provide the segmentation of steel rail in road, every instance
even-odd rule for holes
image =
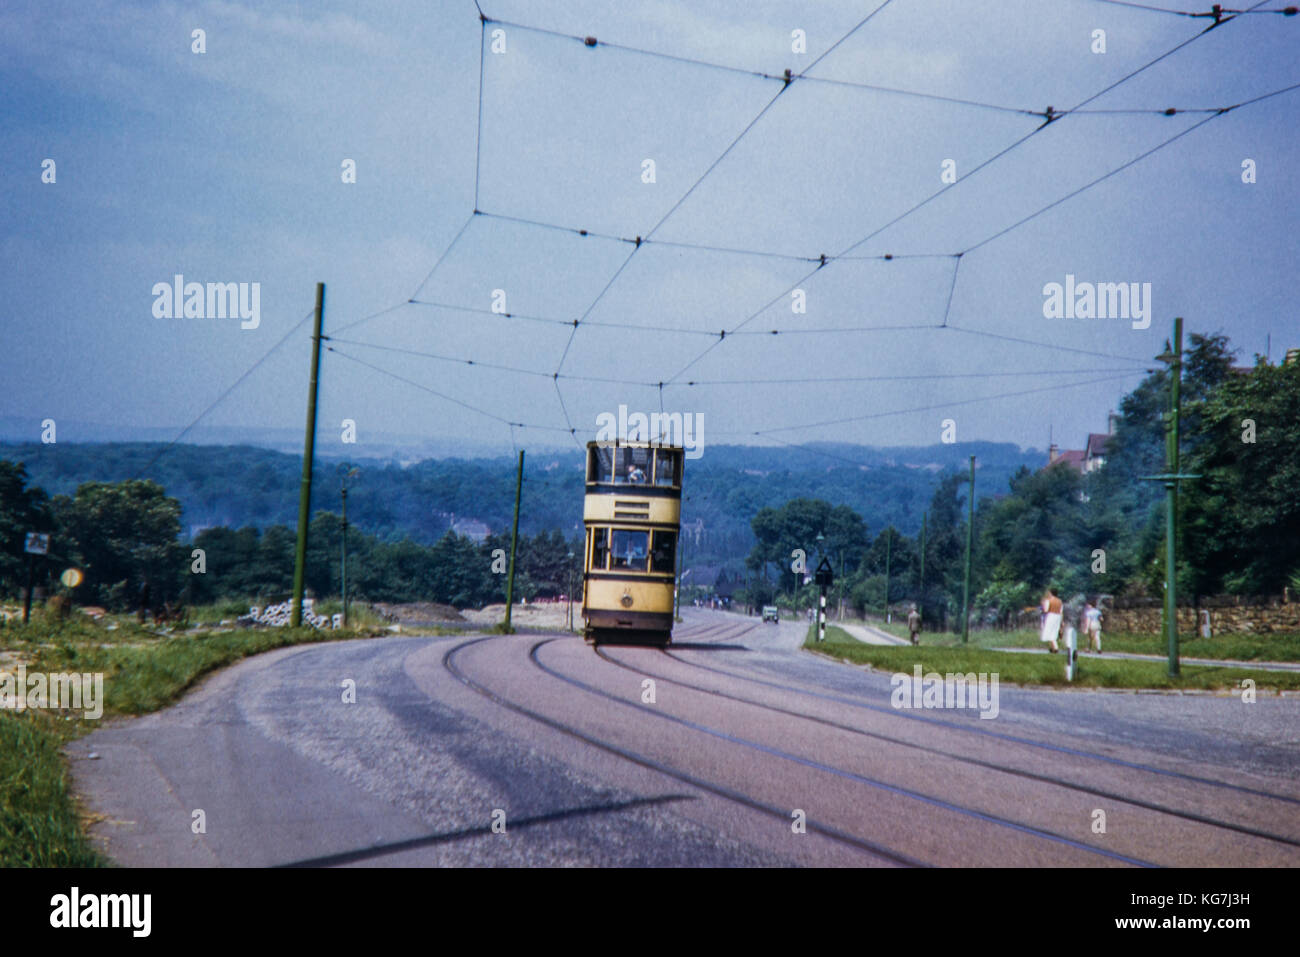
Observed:
[[[910,713],[861,700],[772,681],[694,662],[675,654],[670,650],[663,650],[667,656],[692,667],[787,692],[827,700],[908,720],[919,721],[973,734],[977,734],[1041,749],[1067,754],[1200,784],[1217,787],[1268,799],[1300,805],[1300,798],[1144,764],[1082,749],[1049,743],[933,717]]]
[[[1299,840],[1231,822],[1158,804],[1135,797],[961,754],[876,732],[858,728],[835,721],[693,684],[626,663],[610,656],[607,649],[596,649],[600,657],[620,668],[638,675],[708,695],[718,697],[881,741],[906,747],[1002,773],[1061,787],[1214,827],[1231,830],[1247,835],[1300,848]],[[684,661],[690,667],[704,667]]]
[[[474,680],[455,664],[455,656],[462,650],[487,641],[500,640],[506,636],[488,636],[459,644],[444,653],[442,664],[453,676],[472,690],[498,705],[542,724],[575,739],[640,766],[666,775],[724,799],[775,817],[787,823],[791,820],[788,809],[773,806],[741,792],[702,779],[648,757],[620,747],[610,742],[600,740],[573,727],[506,698]],[[880,844],[860,838],[819,822],[810,817],[805,820],[807,828],[833,841],[853,847],[889,861],[907,866],[923,867],[928,865],[910,856]],[[539,646],[558,639],[547,639],[533,645],[528,657],[543,671],[548,670],[537,661],[533,654]]]
[[[542,663],[537,655],[541,648],[560,639],[551,638],[535,643],[530,650],[529,657],[540,670],[561,681],[624,706],[740,746],[809,768],[959,814],[1055,843],[1138,867],[1157,867],[1153,863],[1085,843],[1048,830],[961,805],[913,790],[829,765],[756,742],[614,695],[590,684],[565,675]],[[782,818],[789,819],[783,811]]]

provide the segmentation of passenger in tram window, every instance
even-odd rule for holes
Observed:
[[[644,471],[634,463],[629,463],[627,477],[627,481],[632,484],[644,484],[646,480],[646,476]]]

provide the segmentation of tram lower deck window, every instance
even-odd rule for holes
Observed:
[[[654,531],[653,548],[651,560],[651,572],[662,573],[672,574],[674,570],[674,563],[677,541],[676,533],[669,531]]]
[[[591,569],[603,570],[607,568],[609,551],[609,530],[605,528],[597,528],[592,530],[592,550]]]
[[[613,559],[612,569],[646,572],[647,566],[649,533],[645,531],[622,529],[613,529],[611,535],[611,551]]]

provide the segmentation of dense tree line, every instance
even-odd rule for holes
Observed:
[[[830,557],[846,600],[861,609],[917,600],[931,620],[952,622],[961,606],[968,490],[964,468],[926,479],[880,450],[857,450],[877,464],[795,469],[789,451],[713,449],[709,466],[689,461],[683,510],[683,546],[687,567],[719,563],[748,581],[747,597],[756,604],[779,595],[796,604],[809,602],[814,589],[803,580],[823,555]],[[187,539],[182,516],[202,507],[233,508],[247,485],[295,484],[288,457],[251,449],[219,450],[180,447],[161,460],[190,490],[186,505],[149,480],[88,481],[67,492],[66,477],[84,470],[85,449],[37,450],[42,462],[62,470],[53,497],[28,477],[27,464],[0,460],[0,591],[15,595],[25,579],[24,532],[51,532],[51,556],[39,563],[44,583],[52,588],[62,567],[79,566],[86,573],[79,600],[127,608],[147,581],[157,600],[208,601],[228,596],[274,599],[288,595],[295,537],[286,521],[223,523]],[[1104,468],[1084,476],[1066,464],[1032,471],[1000,445],[982,444],[994,464],[979,463],[972,569],[972,601],[983,617],[1004,618],[1035,602],[1049,583],[1065,594],[1159,595],[1163,580],[1164,502],[1161,484],[1143,478],[1163,472],[1169,372],[1153,372],[1123,400]],[[1300,579],[1300,363],[1235,368],[1227,337],[1192,335],[1183,368],[1182,470],[1199,475],[1180,495],[1180,593],[1274,594]],[[503,600],[501,557],[509,537],[498,533],[479,543],[446,530],[450,511],[505,529],[513,499],[513,472],[501,463],[451,461],[369,466],[348,501],[363,528],[349,531],[349,588],[360,598],[389,601],[432,600],[468,607]],[[518,594],[528,597],[562,594],[581,562],[582,467],[578,453],[554,453],[525,474]],[[314,510],[306,572],[308,587],[319,596],[338,594],[342,528],[338,516],[322,507]],[[120,446],[106,454],[143,467],[152,446]],[[332,491],[323,466],[313,501],[328,506]],[[203,549],[206,572],[193,573],[193,549]],[[228,469],[212,468],[215,453],[226,455]],[[798,549],[807,556],[801,573],[792,554]],[[831,460],[848,451],[826,446]]]
[[[969,443],[909,449],[878,449],[842,444],[813,443],[802,449],[774,449],[709,445],[701,458],[686,461],[683,515],[686,558],[693,565],[727,565],[733,573],[743,573],[745,558],[756,543],[750,521],[758,511],[801,497],[835,502],[913,535],[932,495],[936,469],[978,454],[982,473],[1001,486],[1022,464],[1042,457],[1005,443]],[[181,503],[181,534],[213,526],[267,529],[275,525],[296,526],[301,460],[293,455],[246,446],[173,446],[161,455],[158,443],[79,444],[0,446],[0,457],[24,462],[31,482],[53,494],[73,495],[85,481],[115,482],[134,477],[152,479]],[[459,520],[476,519],[495,532],[510,528],[515,488],[515,460],[503,458],[476,460],[443,459],[409,464],[360,458],[361,473],[348,492],[349,519],[379,539],[433,545]],[[554,528],[570,538],[581,534],[583,454],[576,450],[529,453],[522,486],[521,532],[531,537]],[[319,458],[312,494],[311,512],[340,511],[338,460]]]
[[[51,554],[38,560],[38,584],[49,593],[57,588],[60,571],[73,566],[85,576],[75,595],[77,601],[122,610],[137,607],[143,598],[153,608],[165,602],[200,604],[233,598],[264,603],[283,600],[291,593],[297,532],[286,526],[205,529],[188,542],[180,534],[181,505],[153,481],[85,482],[71,495],[47,496],[42,489],[28,484],[23,465],[0,460],[0,594],[15,597],[25,583],[27,562],[22,543],[26,531],[50,532]],[[504,601],[510,543],[508,535],[489,536],[481,542],[449,532],[429,546],[406,539],[391,541],[348,527],[348,595],[361,600],[394,602],[433,601],[465,608]],[[520,598],[557,597],[581,586],[581,539],[568,540],[557,530],[520,537],[514,593]],[[319,511],[310,524],[305,571],[306,588],[321,598],[340,594],[343,532],[340,516]]]
[[[972,608],[986,622],[1003,621],[1037,602],[1049,584],[1061,594],[1160,596],[1164,578],[1165,507],[1163,485],[1143,479],[1165,471],[1165,429],[1170,379],[1165,370],[1152,373],[1124,399],[1104,467],[1086,475],[1065,464],[1033,471],[1023,466],[992,495],[984,469],[979,471],[972,553]],[[1192,335],[1183,361],[1180,469],[1202,477],[1187,484],[1180,496],[1178,589],[1186,597],[1223,593],[1247,596],[1276,595],[1286,586],[1300,589],[1300,363],[1235,368],[1228,340],[1222,335]],[[837,539],[830,551],[848,555],[845,595],[858,610],[880,610],[889,602],[917,602],[932,622],[959,624],[964,568],[968,480],[965,470],[943,475],[927,506],[923,580],[921,535],[904,535],[888,521],[858,554]],[[830,544],[832,505],[799,499],[757,512],[752,525],[759,543],[750,554],[750,593],[757,602],[783,593],[796,604],[812,602],[814,591],[789,572],[789,549],[811,547],[820,531]],[[875,516],[851,516],[865,528]]]

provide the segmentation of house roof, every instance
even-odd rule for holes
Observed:
[[[1068,463],[1077,469],[1082,469],[1086,461],[1086,450],[1063,450],[1053,464]]]
[[[1089,456],[1104,456],[1111,437],[1109,434],[1101,433],[1090,433],[1087,440],[1085,452]]]

